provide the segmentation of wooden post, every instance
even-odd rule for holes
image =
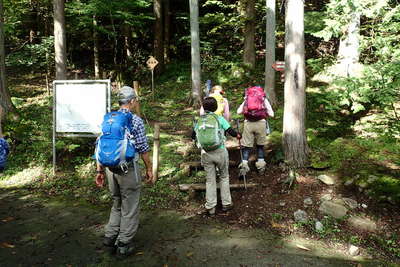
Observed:
[[[138,100],[140,100],[140,86],[138,81],[133,81],[133,87],[135,91],[138,98]],[[141,117],[140,104],[140,102],[138,102],[136,106],[135,107],[135,111],[134,111],[137,116]]]
[[[157,123],[156,122],[154,126],[153,151],[153,160],[152,164],[153,170],[153,175],[155,182],[158,178],[159,158],[159,152],[160,142],[159,138],[160,134],[160,125]]]

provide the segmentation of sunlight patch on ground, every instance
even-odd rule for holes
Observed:
[[[5,188],[7,187],[22,186],[38,181],[44,173],[44,168],[42,167],[33,167],[31,168],[24,169],[24,170],[13,175],[7,179],[1,180],[0,183],[0,187]]]
[[[346,245],[338,242],[330,242],[330,245],[328,246],[323,242],[315,240],[308,238],[303,238],[295,235],[291,235],[284,239],[284,246],[290,249],[297,251],[298,253],[302,252],[307,255],[317,255],[321,257],[334,258],[339,258],[357,260],[364,260],[362,259],[357,259],[353,258],[346,254]],[[335,251],[333,253],[332,247]]]

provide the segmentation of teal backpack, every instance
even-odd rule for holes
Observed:
[[[197,141],[198,146],[208,152],[218,149],[222,145],[224,141],[224,135],[223,131],[220,126],[219,120],[217,115],[211,112],[207,112],[207,113],[201,116],[200,117],[197,123],[196,133]]]

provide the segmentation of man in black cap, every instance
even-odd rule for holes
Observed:
[[[138,228],[139,220],[139,200],[141,184],[141,178],[138,161],[137,156],[130,165],[127,172],[113,172],[108,168],[103,167],[99,162],[97,166],[96,184],[101,187],[104,186],[104,180],[106,175],[113,200],[113,205],[111,209],[109,221],[105,228],[105,235],[103,243],[106,246],[115,249],[119,255],[126,256],[130,254],[134,251],[133,240]],[[131,134],[134,140],[136,150],[140,155],[146,167],[146,182],[155,183],[152,173],[152,169],[148,151],[150,150],[145,131],[143,120],[136,115],[132,113],[132,123],[133,127]],[[135,91],[130,86],[123,86],[119,92],[118,96],[120,109],[121,112],[129,112],[133,111],[138,103]]]

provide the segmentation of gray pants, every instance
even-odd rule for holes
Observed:
[[[109,221],[105,228],[105,237],[117,237],[117,240],[125,244],[131,243],[137,231],[139,223],[139,202],[141,183],[141,177],[139,167],[136,160],[133,167],[129,167],[127,174],[116,174],[107,169],[106,170],[107,180],[108,178],[109,189],[112,195],[113,201],[113,205],[111,209]]]
[[[231,205],[232,203],[230,191],[229,178],[229,159],[228,152],[226,148],[220,148],[213,151],[208,152],[202,151],[201,158],[201,162],[206,172],[206,203],[205,205],[206,209],[210,209],[214,208],[217,204],[217,197],[216,174],[216,168],[218,168],[220,172],[220,189],[222,204],[224,206]]]

